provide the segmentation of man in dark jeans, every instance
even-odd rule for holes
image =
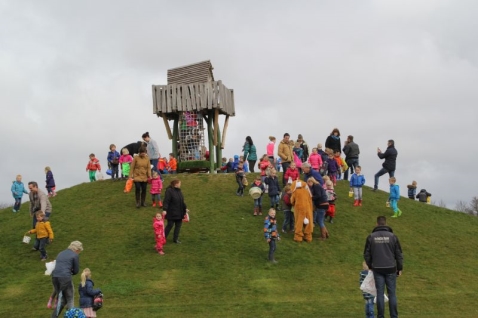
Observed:
[[[396,278],[401,275],[403,267],[403,258],[402,251],[399,240],[394,234],[391,228],[386,225],[386,216],[379,216],[377,219],[377,224],[373,231],[367,238],[364,251],[364,259],[369,269],[373,271],[377,295],[377,304],[378,318],[384,318],[384,290],[386,285],[389,301],[390,318],[398,318],[396,290]]]
[[[344,155],[345,153],[345,160],[347,164],[350,169],[350,173],[353,174],[355,169],[359,164],[359,156],[360,152],[358,144],[356,144],[353,140],[354,137],[351,135],[349,135],[346,141],[343,150]],[[344,173],[344,180],[348,180],[349,170],[348,172],[348,168]]]
[[[394,173],[396,169],[396,160],[398,153],[394,146],[394,140],[388,140],[388,145],[386,150],[383,154],[380,148],[377,148],[377,154],[380,159],[385,159],[382,165],[382,169],[375,174],[373,191],[377,191],[378,187],[379,177],[387,173],[389,174],[390,178],[394,177]]]

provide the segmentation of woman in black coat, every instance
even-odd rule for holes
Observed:
[[[181,186],[181,181],[177,179],[173,179],[171,183],[166,190],[165,197],[163,203],[163,213],[168,222],[165,231],[166,239],[173,226],[175,226],[174,233],[173,242],[178,244],[182,243],[179,240],[179,234],[184,216],[190,210],[188,210],[182,193],[180,188]]]
[[[341,151],[342,147],[341,148],[340,133],[338,129],[339,128],[334,128],[331,133],[327,138],[325,143],[325,147],[333,150],[334,154],[337,151]]]

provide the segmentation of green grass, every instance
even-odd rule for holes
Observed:
[[[151,207],[135,209],[133,193],[123,194],[123,182],[106,181],[82,184],[59,192],[52,200],[54,211],[51,219],[56,238],[47,250],[51,260],[72,241],[77,239],[83,242],[84,250],[80,255],[80,268],[90,267],[96,286],[105,293],[105,304],[97,317],[363,317],[363,303],[358,284],[365,238],[373,228],[378,215],[392,215],[391,209],[384,206],[388,195],[380,191],[375,193],[364,187],[364,207],[352,207],[353,200],[347,196],[348,185],[339,180],[336,223],[328,225],[331,238],[325,242],[319,241],[317,232],[312,243],[294,243],[291,233],[283,235],[276,252],[277,266],[266,262],[268,246],[263,237],[262,229],[263,217],[252,217],[253,205],[250,196],[236,197],[234,176],[229,174],[176,175],[182,180],[182,186],[192,221],[183,225],[180,238],[183,244],[166,244],[164,257],[155,252],[152,219],[156,210]],[[400,317],[478,317],[474,296],[478,293],[478,267],[476,231],[478,218],[403,198],[398,202],[403,214],[399,219],[389,219],[389,224],[400,239],[404,253],[404,272],[397,282]],[[43,275],[45,268],[37,253],[21,242],[23,234],[31,225],[26,202],[19,213],[13,214],[10,209],[2,210],[0,257],[0,317],[48,317],[50,311],[45,308],[51,289],[50,277]],[[269,206],[267,195],[264,200],[264,211]],[[74,279],[76,287],[80,279],[78,274]],[[282,224],[283,216],[279,211],[278,218]],[[78,305],[78,292],[74,301]]]

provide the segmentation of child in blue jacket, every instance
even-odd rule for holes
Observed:
[[[277,228],[276,212],[274,208],[270,208],[268,215],[265,219],[264,224],[264,235],[269,245],[269,249],[268,260],[273,263],[278,263],[275,259],[274,255],[276,248],[276,240],[280,240],[280,237]]]
[[[392,209],[393,209],[394,213],[393,217],[391,218],[396,218],[400,216],[401,216],[402,212],[398,207],[398,201],[400,198],[400,193],[399,186],[395,184],[396,182],[396,178],[392,176],[389,180],[390,185],[389,204]]]
[[[23,195],[24,194],[28,194],[28,193],[22,181],[22,177],[21,175],[17,175],[16,177],[16,181],[13,181],[11,189],[12,194],[15,201],[12,212],[13,211],[14,213],[19,212]]]
[[[362,187],[365,183],[365,178],[361,173],[361,168],[362,167],[358,166],[355,169],[355,173],[352,174],[350,181],[350,191],[353,191],[354,195],[354,202],[353,206],[362,206]]]

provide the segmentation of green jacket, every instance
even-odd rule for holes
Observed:
[[[255,145],[250,145],[247,141],[244,145],[244,160],[250,160],[252,161],[257,160],[256,148]]]

